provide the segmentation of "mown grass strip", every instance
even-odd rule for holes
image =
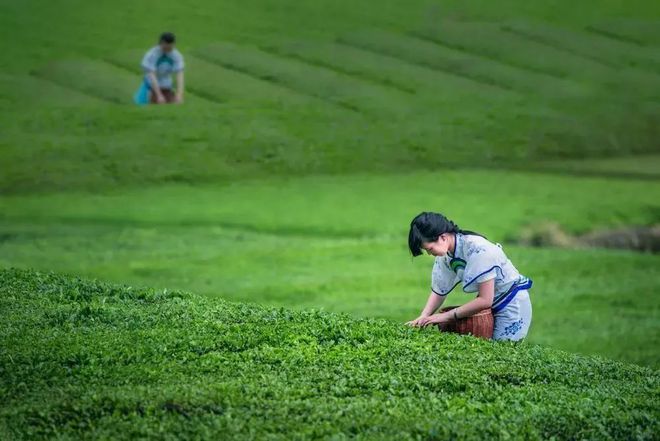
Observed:
[[[343,50],[354,51],[358,51],[353,48],[343,48],[339,45],[335,46],[331,44],[319,43],[292,43],[279,46],[273,46],[261,47],[262,50],[279,56],[292,58],[298,61],[322,68],[335,71],[340,74],[351,76],[363,81],[372,82],[385,87],[392,87],[403,93],[411,94],[415,93],[415,89],[401,81],[393,81],[389,79],[371,75],[353,66],[357,60],[349,54],[342,54]],[[347,59],[341,55],[349,55]]]
[[[260,74],[251,69],[243,67],[236,63],[224,61],[198,52],[197,56],[206,61],[217,65],[222,68],[236,72],[238,74],[249,76],[258,81],[270,82],[274,85],[288,89],[292,93],[307,94],[298,88],[290,86],[276,78],[270,74]],[[318,95],[310,94],[312,95],[307,95],[309,99],[317,99],[323,102],[327,105],[338,106],[351,112],[360,113],[360,110],[354,106],[343,102],[338,103],[332,100],[328,100]]]
[[[584,95],[607,93],[612,100],[622,99],[629,100],[634,95],[639,101],[650,100],[660,100],[660,77],[654,73],[626,66],[625,68],[608,66],[599,61],[565,50],[555,48],[556,44],[549,45],[538,42],[536,38],[529,39],[520,33],[505,31],[502,25],[494,23],[461,23],[446,21],[435,27],[412,33],[442,46],[443,46],[504,63],[516,68],[549,76],[544,79],[539,77],[538,87],[542,89],[555,90],[560,89],[564,86],[552,84],[556,81],[571,82],[574,87],[579,87]],[[599,52],[591,48],[592,52]],[[604,91],[598,93],[599,88]]]
[[[340,70],[345,73],[393,87],[408,93],[416,93],[419,100],[456,105],[451,109],[456,113],[459,103],[463,106],[482,101],[499,102],[512,98],[510,94],[491,87],[480,88],[479,93],[475,93],[475,85],[473,81],[437,70],[406,62],[394,57],[359,48],[343,42],[340,37],[336,42],[303,42],[297,41],[284,43],[276,47],[277,51],[334,69]]]
[[[525,63],[512,61],[503,59],[496,55],[484,50],[469,48],[461,43],[456,43],[447,41],[442,37],[435,35],[435,32],[423,31],[412,31],[407,34],[413,38],[417,38],[445,48],[465,53],[467,55],[479,58],[484,58],[494,62],[503,64],[515,69],[527,71],[531,74],[545,76],[544,82],[553,81],[553,79],[548,77],[555,77],[555,80],[563,80],[566,76],[554,72]]]
[[[627,77],[637,83],[642,82],[647,84],[651,87],[656,86],[660,80],[660,51],[656,51],[651,48],[641,47],[608,39],[593,33],[572,31],[540,24],[534,25],[521,23],[503,25],[502,30],[573,55],[591,60],[617,70],[619,76]]]
[[[195,51],[196,55],[209,61],[218,63],[225,67],[248,73],[264,80],[284,85],[289,88],[324,100],[328,102],[357,112],[381,115],[401,114],[409,110],[411,101],[399,91],[362,81],[335,71],[311,65],[309,63],[283,58],[255,48],[245,47],[227,43],[220,43]]]
[[[383,44],[382,40],[383,34],[375,35],[372,31],[367,34],[363,33],[355,33],[336,38],[338,43],[356,48],[365,51],[373,52],[374,54],[386,56],[398,59],[402,62],[409,63],[437,71],[442,74],[454,76],[458,79],[470,82],[475,86],[487,87],[501,89],[501,92],[511,92],[511,88],[495,82],[491,79],[483,79],[460,72],[455,69],[449,68],[443,63],[431,60],[437,60],[437,57],[422,57],[396,43],[402,43],[389,39],[389,44]]]
[[[590,81],[601,76],[614,74],[611,69],[583,58],[570,55],[552,48],[501,30],[500,25],[496,23],[442,21],[438,26],[423,28],[411,34],[449,48],[466,52],[469,54],[506,64],[514,68],[528,71],[532,73],[542,75],[539,79],[541,84],[546,83],[550,84],[555,80],[572,82],[578,79],[586,79]]]
[[[122,69],[106,62],[95,60],[73,60],[53,62],[34,72],[37,77],[51,81],[64,87],[70,88],[105,101],[117,104],[130,104],[135,90],[139,87],[140,78],[134,76]]]
[[[656,20],[632,19],[617,18],[585,26],[585,30],[610,40],[616,41],[641,47],[656,47],[660,46],[660,21]]]
[[[409,35],[399,35],[381,31],[365,31],[340,37],[341,41],[354,46],[399,58],[404,61],[424,66],[466,78],[475,82],[521,94],[548,96],[565,95],[578,96],[583,94],[583,90],[571,82],[563,81],[554,81],[548,85],[548,77],[507,65],[497,61],[469,54],[464,51],[446,47],[428,39]]]
[[[26,108],[37,105],[41,106],[66,107],[84,105],[98,105],[103,101],[97,97],[71,89],[65,86],[61,86],[48,80],[29,75],[9,75],[0,73],[0,97],[2,100],[0,106],[6,105],[12,109],[21,108]]]

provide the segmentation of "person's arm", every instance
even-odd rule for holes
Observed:
[[[469,317],[491,307],[493,303],[495,287],[495,278],[483,282],[478,285],[478,294],[476,298],[469,302],[453,310],[452,315],[455,311],[457,317],[459,318]]]
[[[159,86],[158,81],[156,75],[154,71],[150,71],[147,75],[148,78],[153,92],[156,96],[157,101],[160,105],[161,104],[166,102],[165,98]]]
[[[181,103],[183,103],[184,97],[184,90],[185,88],[184,73],[182,69],[181,71],[177,72],[176,81],[177,81],[176,98],[176,102]]]
[[[494,297],[495,279],[493,278],[479,284],[478,296],[470,302],[446,312],[444,312],[419,319],[419,326],[425,326],[433,324],[438,324],[447,323],[459,319],[471,316],[483,310],[490,308],[492,305]]]
[[[154,48],[146,52],[142,60],[141,66],[149,82],[151,90],[155,95],[158,103],[164,103],[165,99],[160,88],[156,75],[156,66],[157,54]]]
[[[432,291],[431,292],[425,306],[422,311],[419,317],[406,323],[407,325],[412,326],[421,326],[420,321],[427,317],[431,316],[443,303],[446,297],[439,295]]]

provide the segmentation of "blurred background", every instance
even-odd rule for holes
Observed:
[[[409,222],[420,211],[437,211],[501,244],[519,270],[534,280],[531,342],[656,367],[660,366],[660,266],[658,228],[660,213],[660,3],[648,1],[476,1],[382,0],[376,1],[210,0],[164,1],[0,0],[0,34],[4,43],[0,63],[0,265],[56,271],[138,286],[184,290],[231,300],[297,308],[314,308],[404,322],[417,316],[429,293],[432,257],[411,258],[405,244]],[[140,59],[163,31],[173,31],[186,62],[186,103],[180,106],[135,106],[131,98],[141,82]],[[456,288],[447,303],[460,304],[472,298]]]

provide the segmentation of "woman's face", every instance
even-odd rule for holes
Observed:
[[[426,251],[428,255],[439,256],[445,256],[449,250],[450,242],[450,235],[446,233],[441,234],[437,240],[432,242],[422,242],[422,248]]]

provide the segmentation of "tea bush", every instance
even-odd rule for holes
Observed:
[[[543,438],[576,439],[653,439],[658,432],[660,375],[655,370],[594,357],[585,357],[528,344],[497,343],[426,330],[410,329],[398,323],[309,310],[299,312],[220,300],[186,293],[134,288],[27,270],[8,269],[0,272],[0,355],[0,392],[5,399],[0,407],[0,439],[97,439],[102,438],[225,439],[477,439]]]

